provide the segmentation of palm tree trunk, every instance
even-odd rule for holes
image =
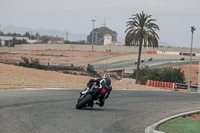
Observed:
[[[142,44],[143,41],[144,40],[140,39],[139,50],[137,64],[136,77],[136,84],[138,84],[139,74],[140,58],[141,58]]]

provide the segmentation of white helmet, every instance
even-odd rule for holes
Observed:
[[[107,74],[106,72],[103,76],[103,78],[108,78],[109,80],[110,76],[108,73]]]

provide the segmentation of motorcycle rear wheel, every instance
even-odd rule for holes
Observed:
[[[92,102],[93,98],[91,94],[88,94],[76,104],[76,108],[79,109],[80,109],[86,105],[87,104],[88,104]]]

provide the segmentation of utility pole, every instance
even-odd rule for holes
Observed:
[[[66,41],[68,41],[68,30],[66,30]]]
[[[97,44],[98,32],[96,32],[95,42],[96,46]]]
[[[191,39],[191,43],[190,56],[190,60],[189,73],[188,86],[188,91],[190,91],[191,79],[191,70],[192,56],[192,52],[193,38],[193,33],[196,29],[193,25],[191,28],[192,35]]]
[[[92,37],[92,51],[93,53],[93,48],[94,46],[93,47],[94,43],[94,37],[93,39],[94,33],[94,22],[97,21],[92,19],[93,24]]]
[[[162,51],[162,69],[164,65],[164,53],[167,51]]]

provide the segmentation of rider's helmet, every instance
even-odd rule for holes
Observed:
[[[111,76],[107,73],[106,72],[103,76],[103,78],[105,78],[109,79],[110,77]]]

